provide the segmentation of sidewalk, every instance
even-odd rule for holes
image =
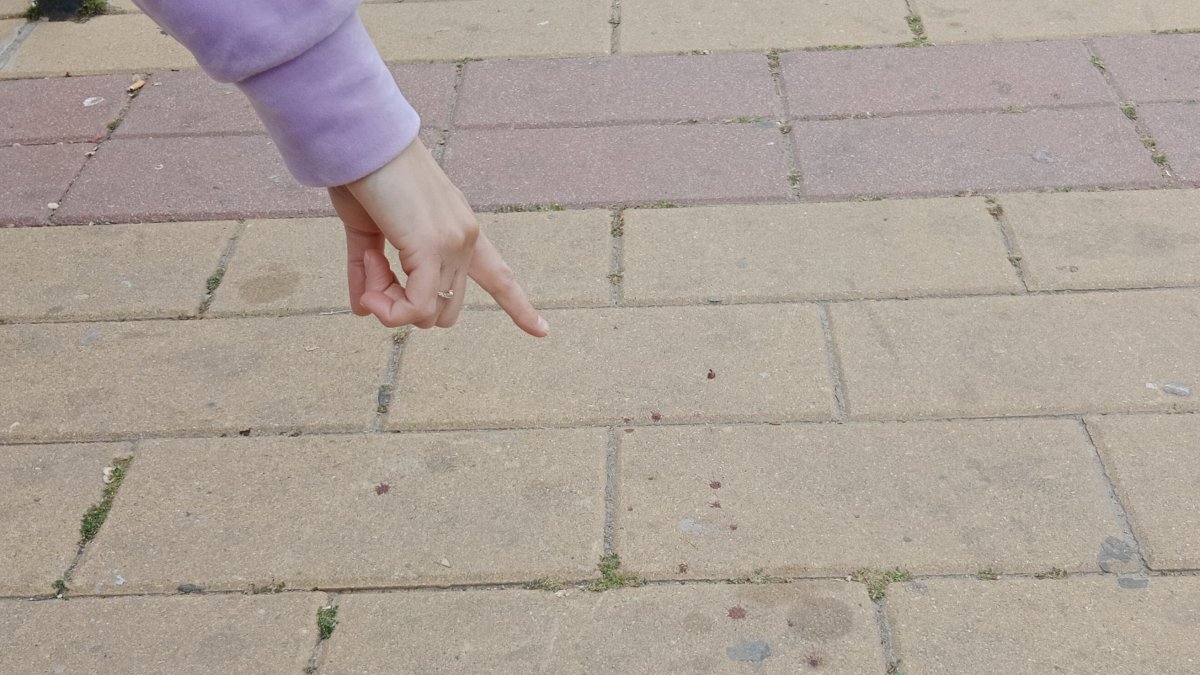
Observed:
[[[453,331],[393,331],[347,314],[340,228],[322,192],[295,184],[237,89],[213,83],[132,7],[76,25],[0,19],[0,226],[0,346],[6,378],[0,401],[0,672],[610,672],[901,673],[1192,672],[1200,667],[1200,519],[1194,507],[1200,460],[1200,40],[1200,11],[1190,3],[987,3],[941,0],[844,3],[443,0],[363,5],[362,15],[424,122],[422,138],[479,211],[481,221],[553,328],[545,341],[527,339],[476,288]],[[20,13],[25,3],[0,0],[0,17]]]

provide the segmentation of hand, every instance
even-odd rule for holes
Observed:
[[[388,164],[356,182],[329,189],[330,198],[347,231],[348,281],[352,311],[361,316],[375,315],[382,324],[393,327],[410,324],[420,328],[449,327],[455,323],[462,308],[468,275],[487,291],[522,330],[536,337],[545,337],[549,327],[531,304],[493,244],[480,232],[475,216],[461,191],[451,183],[419,138]],[[401,267],[407,276],[407,286],[400,283],[384,254],[385,240],[398,250]],[[439,297],[439,291],[453,291],[451,298]]]

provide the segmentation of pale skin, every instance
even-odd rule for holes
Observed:
[[[549,327],[529,301],[496,248],[480,230],[475,215],[460,190],[448,178],[418,138],[388,164],[365,177],[345,185],[329,188],[331,202],[346,228],[348,283],[352,311],[359,316],[374,315],[384,326],[395,327],[411,324],[419,328],[452,327],[461,313],[468,276],[493,297],[519,328],[536,337],[546,337]],[[385,255],[385,241],[398,249],[400,266],[407,276],[405,285],[399,281]],[[453,291],[452,298],[439,297],[439,292]]]

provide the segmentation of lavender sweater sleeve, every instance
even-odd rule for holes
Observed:
[[[279,149],[291,173],[304,185],[324,187],[345,184],[369,174],[395,157],[416,137],[421,120],[402,95],[356,14],[359,0],[133,0],[150,17],[192,52],[205,71],[216,80],[235,83],[248,97]]]

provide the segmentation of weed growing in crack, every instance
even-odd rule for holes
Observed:
[[[870,599],[877,601],[886,596],[886,587],[892,583],[912,581],[911,573],[898,567],[890,570],[878,570],[867,568],[863,568],[854,572],[851,576],[851,580],[866,584]]]
[[[977,579],[988,581],[997,581],[1000,577],[1000,572],[992,567],[988,567],[979,571],[977,574]]]
[[[585,589],[594,592],[600,592],[625,587],[634,587],[642,585],[642,581],[635,576],[620,573],[621,562],[618,553],[610,553],[603,556],[597,566],[600,573],[600,578],[588,584]]]
[[[1067,574],[1066,570],[1058,567],[1052,567],[1045,571],[1033,574],[1036,579],[1053,579],[1057,580],[1066,578]]]
[[[60,599],[65,598],[70,589],[68,587],[64,579],[58,579],[53,582],[53,588],[55,593],[55,597]]]
[[[546,578],[539,578],[525,584],[524,588],[528,590],[538,590],[552,592],[556,592],[566,588],[566,584]]]
[[[1121,106],[1122,113],[1130,120],[1135,122],[1138,118],[1138,114],[1135,105],[1131,104],[1125,104]]]
[[[794,169],[788,172],[788,180],[790,184],[794,187],[798,187],[800,185],[802,178],[802,173],[798,170]]]
[[[247,593],[251,595],[266,594],[275,594],[283,592],[285,588],[285,582],[276,582],[273,578],[270,583],[262,586],[251,584]]]
[[[105,486],[101,501],[87,510],[82,519],[80,545],[85,545],[95,537],[110,512],[113,502],[132,460],[131,458],[122,458],[114,461],[110,482]]]
[[[1091,59],[1091,63],[1098,69],[1103,72],[1106,72],[1107,70],[1106,66],[1103,60],[1098,56],[1093,56]]]
[[[327,640],[332,634],[337,624],[337,606],[333,605],[326,607],[320,608],[317,613],[317,624],[320,640]]]

